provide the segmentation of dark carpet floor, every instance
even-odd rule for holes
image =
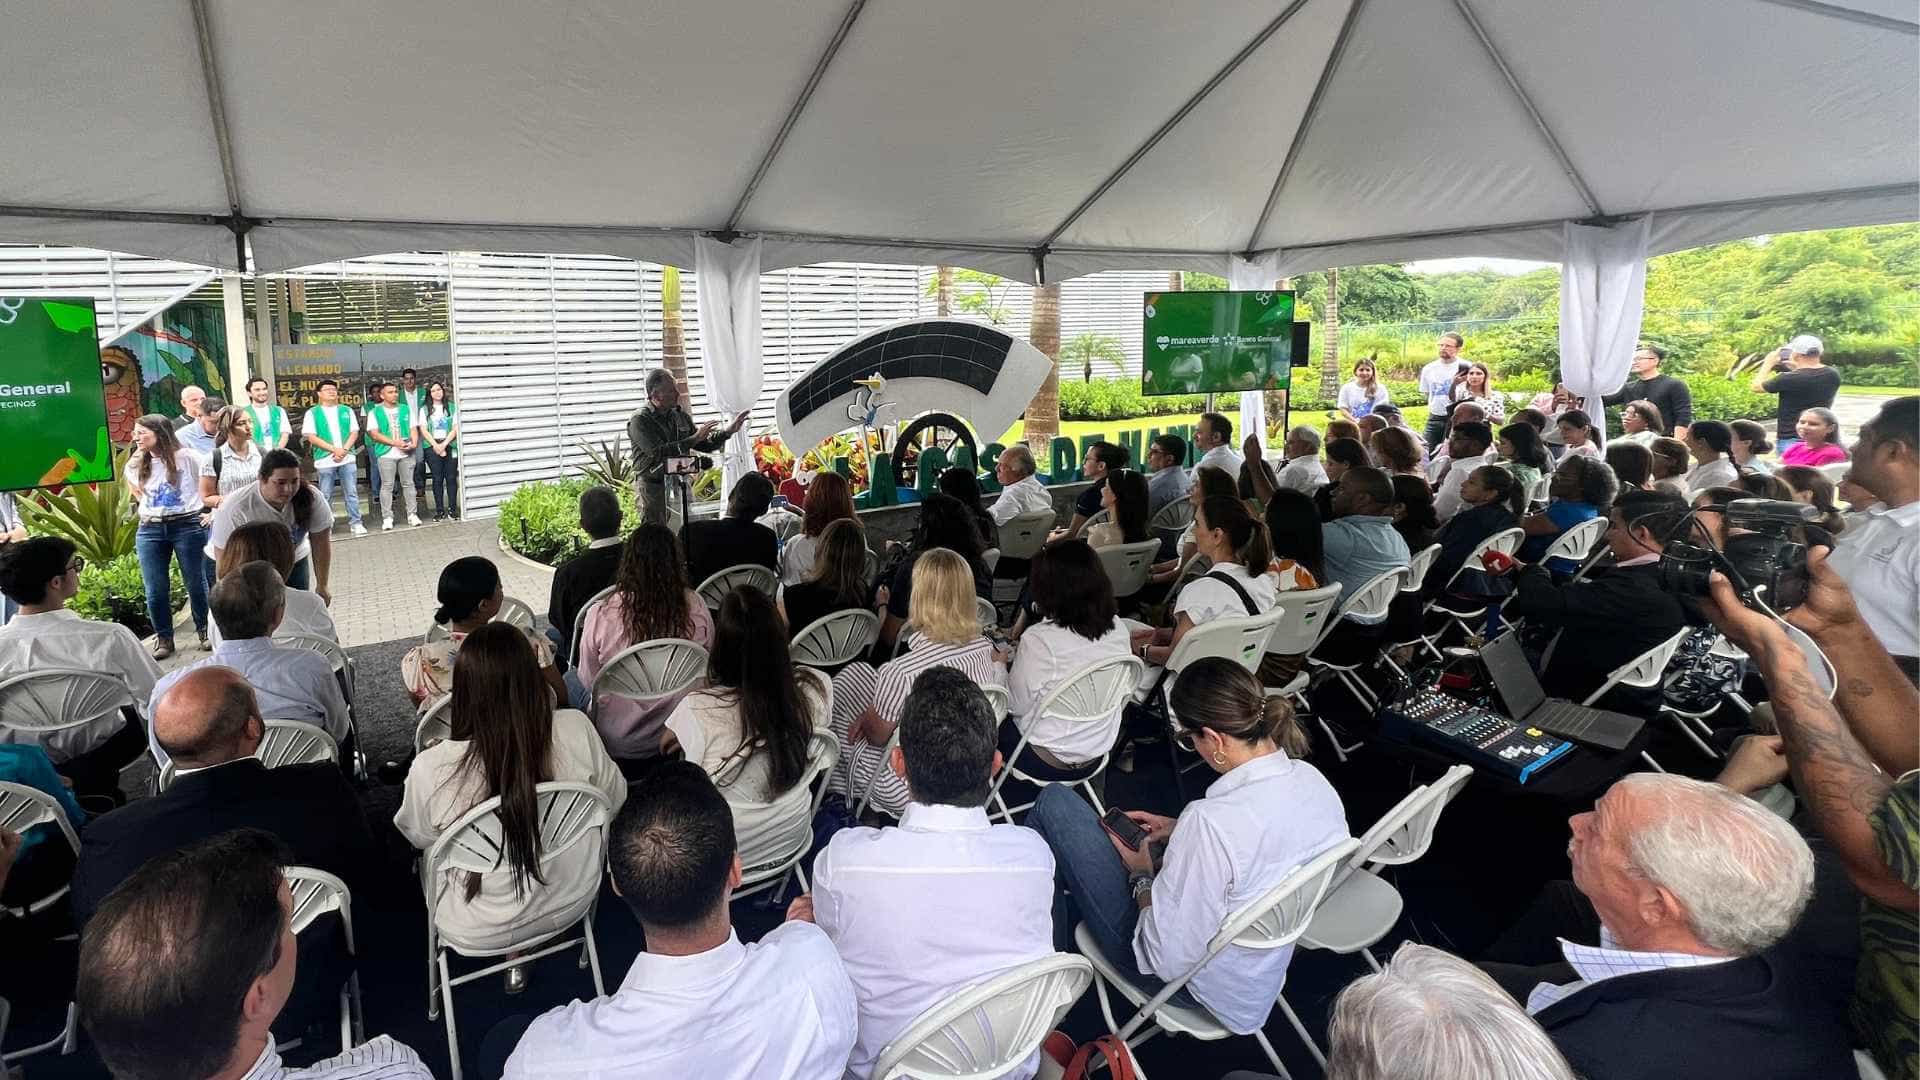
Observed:
[[[1401,924],[1376,950],[1383,958],[1399,940],[1417,940],[1472,956],[1523,908],[1544,881],[1565,875],[1566,816],[1589,803],[1591,793],[1563,799],[1516,794],[1478,776],[1443,817],[1429,857],[1389,874],[1407,901]],[[353,898],[368,1033],[388,1033],[418,1050],[440,1077],[448,1074],[445,1028],[426,1017],[424,907],[411,866],[412,850],[390,825],[400,789],[374,780],[364,794],[368,817],[389,840],[385,893]],[[370,766],[403,761],[412,750],[413,710],[397,679],[398,662],[410,639],[351,649],[359,673],[355,715]],[[458,1025],[470,1078],[476,1050],[489,1027],[513,1013],[535,1013],[591,993],[591,982],[568,953],[539,962],[527,992],[510,998],[494,978],[457,988]],[[1438,777],[1441,768],[1369,748],[1340,763],[1317,731],[1313,758],[1343,795],[1352,832],[1357,836],[1415,785]],[[1271,1071],[1262,1052],[1250,1037],[1209,1044],[1161,1036],[1142,1049],[1141,1062],[1154,1077],[1213,1078],[1241,1068]],[[7,1047],[23,1046],[56,1029],[71,981],[71,946],[64,946],[32,974],[33,993],[6,976],[15,1010]],[[1322,1043],[1331,997],[1366,970],[1362,959],[1301,948],[1292,962],[1285,994]],[[1108,803],[1172,814],[1183,804],[1162,747],[1142,747],[1133,773],[1109,773]],[[644,944],[638,925],[610,889],[603,889],[595,927],[607,985],[616,986]],[[80,1051],[68,1057],[40,1055],[23,1063],[29,1080],[106,1076],[83,1042]],[[1321,1073],[1277,1010],[1265,1030],[1296,1078]],[[741,938],[752,941],[780,923],[782,912],[753,899],[733,905]],[[1095,996],[1089,990],[1063,1025],[1077,1041],[1105,1031]],[[1338,687],[1322,687],[1314,692],[1315,704],[1337,720],[1356,708]],[[1188,793],[1195,796],[1212,775],[1197,770],[1184,778]],[[321,1045],[288,1055],[294,1065],[332,1049]]]

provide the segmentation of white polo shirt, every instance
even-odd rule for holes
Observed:
[[[1200,468],[1210,466],[1220,468],[1237,481],[1244,461],[1242,456],[1223,443],[1210,449],[1195,462],[1194,471],[1196,475]]]
[[[1837,540],[1828,562],[1848,583],[1863,618],[1889,652],[1898,656],[1920,656],[1920,569],[1920,501],[1893,508],[1877,502],[1864,514],[1852,517]]]
[[[132,631],[118,624],[85,619],[75,612],[64,608],[36,614],[17,614],[0,629],[0,679],[51,668],[73,668],[109,674],[125,680],[135,701],[144,707],[162,674],[159,666]],[[36,739],[23,732],[0,728],[0,743],[39,743],[56,765],[96,748],[118,733],[125,722],[118,710],[90,724],[49,733]]]
[[[505,1066],[504,1080],[598,1080],[614,1076],[678,1077],[725,1080],[777,1077],[795,1080],[840,1080],[857,1035],[854,990],[829,938],[815,925],[797,921],[784,923],[754,944],[742,944],[736,933],[718,947],[685,957],[641,953],[616,991],[608,996],[555,1008],[533,1021]]]
[[[988,510],[996,524],[1004,525],[1014,517],[1042,510],[1053,513],[1054,507],[1051,495],[1036,476],[1028,476],[1006,487]]]

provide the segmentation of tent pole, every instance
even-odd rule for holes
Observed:
[[[1529,116],[1566,175],[1594,217],[1604,216],[1604,212],[1591,188],[1581,175],[1506,61],[1466,0],[1453,0],[1454,6],[1484,49],[1517,100]]]
[[[214,51],[213,36],[206,0],[190,0],[202,72],[230,216],[237,219],[243,215],[236,167],[224,103],[223,92]],[[245,270],[244,255],[238,268]],[[237,234],[244,231],[236,227]]]
[[[1762,2],[1805,11],[1818,15],[1844,20],[1875,28],[1897,31],[1911,35],[1920,33],[1920,24],[1814,0],[1759,0]]]
[[[1244,258],[1253,262],[1255,248],[1277,204],[1278,197],[1297,159],[1327,89],[1349,42],[1365,0],[1351,0],[1351,4],[1328,55],[1261,213],[1248,238]]]

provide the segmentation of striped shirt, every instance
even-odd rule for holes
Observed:
[[[908,801],[906,782],[885,765],[885,747],[848,741],[847,731],[870,704],[886,724],[897,725],[917,675],[932,667],[949,665],[981,685],[1006,686],[1006,672],[993,658],[993,642],[981,636],[961,645],[934,642],[915,632],[908,638],[909,651],[875,669],[863,663],[850,664],[833,678],[833,730],[840,743],[841,756],[830,782],[833,788],[846,794],[850,803],[856,803],[874,783],[873,805],[897,818]]]
[[[241,1080],[433,1080],[433,1075],[413,1050],[384,1034],[336,1056],[318,1061],[305,1068],[289,1069],[282,1064],[274,1039],[270,1034],[259,1058]]]

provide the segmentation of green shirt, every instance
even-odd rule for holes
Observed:
[[[1920,1035],[1915,1034],[1920,1022],[1920,925],[1914,912],[1889,907],[1870,899],[1863,899],[1859,926],[1861,949],[1851,1010],[1855,1034],[1892,1080],[1916,1080],[1920,1075]],[[1920,769],[1901,776],[1869,819],[1880,854],[1896,878],[1911,888],[1920,889]]]

